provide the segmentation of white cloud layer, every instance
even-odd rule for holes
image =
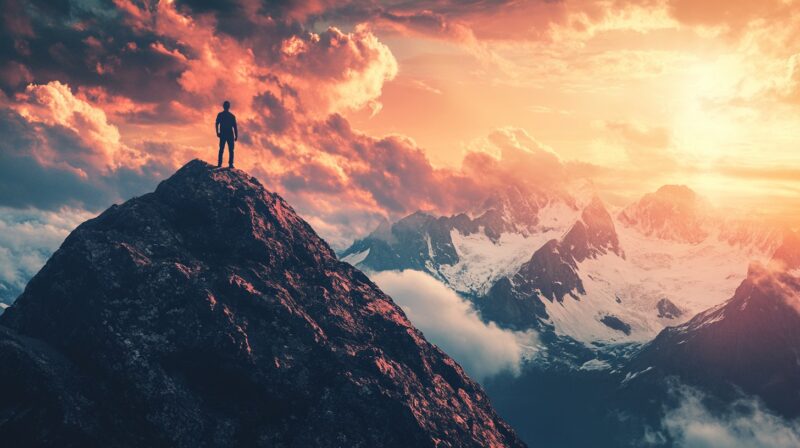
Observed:
[[[780,448],[795,448],[800,446],[800,421],[788,421],[768,411],[755,399],[741,399],[729,406],[729,411],[723,414],[713,413],[704,405],[702,393],[682,385],[678,390],[681,400],[680,406],[667,412],[662,422],[665,433],[651,433],[649,442],[659,445],[664,443],[667,434],[675,446],[685,448],[709,448],[716,447],[739,448],[757,448],[761,447]]]
[[[479,381],[504,371],[518,373],[524,354],[536,344],[537,336],[534,332],[513,332],[502,329],[493,323],[484,323],[470,304],[440,282],[424,272],[407,270],[402,272],[394,271],[387,271],[371,274],[371,279],[401,307],[415,326],[422,331],[427,339],[434,343],[461,364],[470,376]]]
[[[43,211],[35,209],[24,210],[1,207],[0,212],[0,302],[11,303],[22,290],[30,278],[40,269],[69,233],[79,224],[92,216],[88,211],[65,208],[56,212]]]

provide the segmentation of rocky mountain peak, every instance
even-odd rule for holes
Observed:
[[[604,204],[598,196],[594,196],[582,211],[581,218],[565,236],[562,242],[563,246],[567,248],[575,260],[579,262],[587,258],[591,258],[610,252],[623,256],[618,237],[613,221]]]
[[[689,206],[698,200],[698,196],[692,189],[685,185],[663,185],[655,192],[655,196],[677,204],[684,204]]]
[[[542,328],[542,321],[549,317],[540,297],[551,302],[563,302],[567,296],[579,301],[586,292],[579,270],[579,264],[588,259],[611,253],[624,258],[624,254],[612,219],[601,199],[595,195],[589,201],[582,211],[580,218],[561,239],[551,239],[533,253],[530,259],[523,264],[513,276],[501,279],[490,288],[485,299],[481,303],[481,312],[485,318],[513,328]],[[612,321],[610,316],[607,321]]]
[[[329,246],[278,195],[269,192],[244,171],[219,169],[194,160],[158,186],[156,191],[112,207],[74,230],[10,308],[0,318],[0,382],[9,393],[0,394],[0,432],[9,446],[321,446],[523,446],[512,430],[496,415],[484,393],[453,360],[423,338],[397,306],[358,270],[337,260]]]
[[[698,243],[706,238],[709,234],[705,227],[708,217],[708,204],[688,187],[681,185],[666,185],[661,187],[655,192],[646,194],[638,201],[625,208],[619,215],[620,222],[629,227],[635,228],[645,235],[654,236],[658,238],[690,243]]]

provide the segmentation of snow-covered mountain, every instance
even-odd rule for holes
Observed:
[[[484,295],[498,279],[514,274],[530,255],[551,239],[561,236],[576,220],[580,213],[579,206],[571,196],[564,194],[550,194],[536,190],[522,190],[516,187],[510,187],[490,195],[483,205],[472,211],[449,216],[439,217],[424,212],[416,212],[392,224],[385,222],[365,238],[357,241],[340,255],[342,260],[365,269],[375,271],[412,269],[428,272],[459,293],[470,296]]]
[[[665,329],[630,362],[629,377],[643,375],[676,375],[685,381],[722,393],[736,393],[728,389],[731,385],[748,394],[759,396],[771,408],[788,417],[800,416],[800,273],[800,245],[794,235],[780,247],[773,261],[766,265],[754,263],[750,266],[747,276],[730,299],[697,315],[682,325]]]
[[[496,194],[475,210],[443,218],[417,212],[393,224],[385,223],[364,239],[358,241],[340,255],[343,259],[361,268],[374,271],[408,269],[426,271],[472,301],[486,319],[510,328],[547,330],[588,344],[595,342],[647,342],[665,327],[681,324],[699,312],[726,301],[745,277],[751,261],[767,261],[783,240],[784,231],[762,223],[721,216],[711,205],[686,186],[665,186],[614,214],[598,197],[586,189],[570,194],[537,192],[525,200],[522,190],[512,188]]]
[[[619,245],[619,241],[611,217],[598,197],[594,197],[583,210],[579,218],[561,239],[551,239],[535,252],[528,261],[524,263],[514,275],[500,278],[477,303],[485,318],[515,328],[540,328],[542,324],[547,325],[551,323],[547,304],[557,303],[560,307],[567,298],[577,301],[586,293],[579,271],[579,264],[587,260],[610,254],[617,257],[624,257]]]

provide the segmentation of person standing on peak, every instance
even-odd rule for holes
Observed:
[[[223,157],[225,144],[228,143],[229,157],[229,167],[233,169],[234,161],[234,142],[238,140],[238,130],[235,116],[229,111],[230,105],[230,101],[224,101],[223,106],[224,110],[217,115],[215,126],[216,135],[219,139],[218,167],[222,166]]]

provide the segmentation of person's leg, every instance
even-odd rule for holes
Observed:
[[[218,163],[218,167],[222,167],[223,156],[224,152],[225,138],[221,137],[220,136],[219,144]]]
[[[234,165],[234,151],[235,141],[233,137],[229,137],[228,141],[229,155],[229,167],[233,167]]]

